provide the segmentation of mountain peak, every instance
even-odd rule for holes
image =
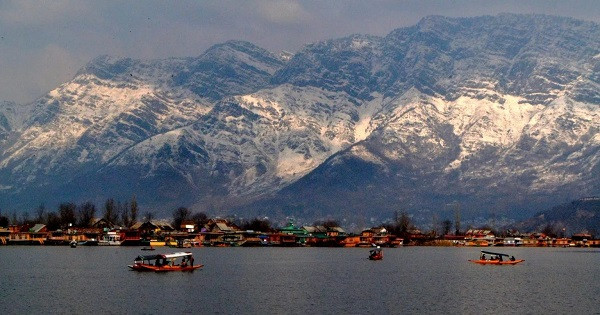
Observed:
[[[109,79],[120,76],[127,73],[133,67],[139,63],[133,59],[129,58],[119,58],[112,56],[106,55],[102,55],[95,58],[78,71],[77,75],[87,74],[91,74],[96,76],[101,79]]]
[[[230,40],[223,43],[211,46],[202,56],[202,58],[207,58],[228,61],[226,60],[234,61],[242,59],[248,59],[263,60],[268,63],[276,63],[282,65],[284,61],[275,54],[252,43],[246,41],[234,40]]]

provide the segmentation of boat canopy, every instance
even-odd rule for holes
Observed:
[[[139,261],[151,260],[162,259],[176,258],[190,256],[194,255],[190,252],[178,252],[176,253],[165,254],[149,255],[140,255],[134,260]]]
[[[162,255],[140,255],[134,260],[138,261],[149,260],[154,260],[158,259],[163,258]]]
[[[481,253],[486,254],[500,256],[504,256],[508,257],[511,255],[500,253],[496,253],[494,252],[484,251],[482,249]]]
[[[178,252],[176,253],[158,255],[161,256],[163,258],[176,258],[188,256],[192,256],[193,254],[190,252]]]

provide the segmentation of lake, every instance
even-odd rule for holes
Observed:
[[[573,248],[492,248],[497,251],[505,252],[526,261],[514,266],[481,266],[466,261],[479,257],[479,248],[439,247],[405,247],[385,249],[383,261],[368,261],[368,249],[354,248],[193,248],[195,263],[205,264],[204,268],[192,273],[151,273],[130,271],[127,267],[138,254],[150,254],[137,247],[96,247],[2,246],[0,252],[0,314],[92,313],[139,314],[177,313],[218,314],[363,314],[371,313],[401,314],[482,314],[503,313],[536,314],[598,314],[600,291],[600,250]],[[154,253],[173,252],[179,250],[159,247]]]

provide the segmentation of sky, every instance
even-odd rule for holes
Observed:
[[[600,0],[559,1],[543,0],[474,1],[382,0],[305,0],[276,0],[152,1],[81,1],[59,0],[38,1],[18,0],[0,0],[0,100],[22,103],[31,102],[72,78],[81,67],[99,55],[148,59],[198,56],[211,46],[230,40],[246,40],[273,52],[284,50],[294,53],[307,44],[357,33],[383,36],[397,28],[414,25],[423,17],[431,15],[462,17],[511,13],[532,13],[565,16],[600,23]]]

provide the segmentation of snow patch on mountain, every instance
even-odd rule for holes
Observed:
[[[372,122],[373,117],[380,111],[382,110],[384,100],[382,95],[379,93],[372,93],[372,100],[366,102],[361,105],[358,110],[358,121],[356,125],[354,133],[354,137],[356,142],[361,141],[367,138],[371,133],[375,127]]]

